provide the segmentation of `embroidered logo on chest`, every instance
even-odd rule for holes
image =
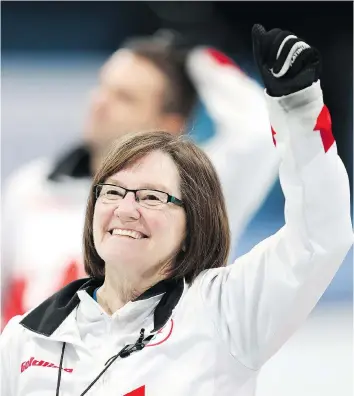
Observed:
[[[23,362],[21,365],[21,373],[28,369],[28,368],[32,366],[47,367],[54,368],[58,369],[59,367],[53,363],[48,362],[43,360],[38,360],[33,357],[32,357],[27,361]],[[62,368],[62,370],[67,371],[65,372],[72,373],[74,369],[70,368]]]

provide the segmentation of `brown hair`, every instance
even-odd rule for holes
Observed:
[[[187,72],[185,67],[187,52],[175,48],[172,44],[165,40],[153,36],[145,38],[133,38],[123,43],[123,48],[130,50],[136,55],[149,61],[165,75],[167,82],[167,86],[163,98],[162,110],[166,113],[177,113],[188,119],[191,115],[194,109],[197,99],[197,95],[196,90]]]
[[[226,265],[230,243],[229,225],[221,186],[215,170],[207,155],[185,136],[176,137],[166,132],[146,132],[124,136],[115,143],[94,178],[90,193],[86,214],[84,230],[84,257],[85,269],[89,276],[99,278],[104,278],[105,272],[105,264],[96,251],[93,240],[93,218],[96,199],[93,186],[104,181],[109,177],[153,151],[159,150],[171,156],[178,169],[181,184],[180,188],[187,220],[186,239],[184,243],[184,249],[177,254],[168,273],[168,277],[179,278],[186,278],[187,282],[191,281],[205,269],[220,267]]]

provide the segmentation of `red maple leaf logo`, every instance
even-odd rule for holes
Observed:
[[[328,109],[326,105],[323,105],[322,109],[317,119],[316,124],[314,128],[314,131],[319,131],[325,152],[327,152],[332,145],[335,141],[335,140],[332,133],[332,126],[331,117]]]

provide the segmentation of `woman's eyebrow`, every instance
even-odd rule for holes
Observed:
[[[148,183],[142,183],[139,187],[138,189],[145,189],[158,190],[168,192],[169,190],[166,186],[162,184]],[[119,180],[111,178],[106,179],[106,183],[112,184],[126,188],[130,188],[124,183],[119,181]]]
[[[168,192],[169,190],[166,186],[162,184],[148,183],[144,183],[140,188],[144,189],[148,189],[164,191]]]

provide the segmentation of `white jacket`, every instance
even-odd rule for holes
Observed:
[[[75,281],[29,314],[12,319],[1,338],[2,395],[11,396],[69,396],[79,396],[105,367],[105,363],[126,345],[136,342],[141,328],[145,328],[148,335],[155,325],[164,326],[145,348],[125,358],[117,358],[86,395],[147,396],[220,396],[239,395],[244,386],[255,377],[262,366],[281,346],[304,321],[329,284],[353,243],[353,235],[350,214],[348,177],[342,162],[338,156],[331,130],[329,112],[323,104],[320,81],[297,93],[281,98],[267,98],[277,148],[281,157],[280,178],[286,201],[285,212],[286,224],[277,233],[265,240],[230,266],[204,271],[190,286],[182,282],[164,282],[155,286],[136,301],[128,303],[110,318],[89,295],[97,285],[93,279],[83,287],[84,281]],[[58,369],[62,357],[62,371]]]
[[[4,207],[2,225],[6,231],[2,237],[3,252],[2,261],[3,311],[5,322],[15,314],[23,313],[34,307],[69,282],[84,276],[82,261],[82,233],[87,197],[91,182],[89,172],[85,173],[78,165],[89,161],[85,150],[80,149],[65,158],[59,165],[48,159],[40,159],[28,164],[16,172],[8,183],[4,196]],[[190,75],[216,126],[216,135],[209,141],[203,147],[212,160],[220,178],[223,188],[231,226],[233,252],[242,231],[261,204],[276,180],[279,158],[272,142],[269,120],[262,88],[232,64],[218,62],[209,50],[200,48],[191,52],[188,61],[188,68]],[[55,181],[48,178],[50,173],[56,173]]]

